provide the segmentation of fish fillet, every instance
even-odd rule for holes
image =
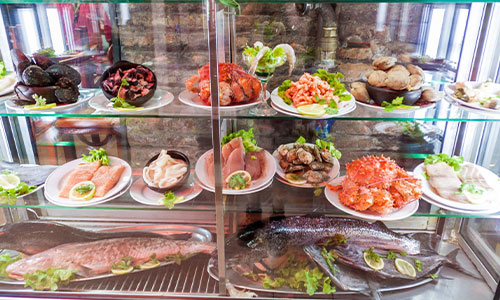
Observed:
[[[81,182],[90,180],[99,168],[101,164],[100,160],[95,162],[87,163],[83,162],[78,164],[76,167],[68,176],[63,187],[60,192],[59,197],[67,198],[69,197],[69,193],[72,187],[76,184]]]
[[[480,169],[474,165],[472,164],[464,164],[458,175],[462,181],[463,182],[469,183],[474,185],[477,187],[484,189],[486,191],[493,191],[494,189],[487,181],[484,176],[480,173]]]
[[[466,197],[462,194],[457,194],[462,183],[455,172],[453,168],[444,162],[437,162],[439,163],[425,165],[427,175],[429,176],[429,182],[433,189],[443,198],[451,200],[460,202],[467,203]]]
[[[125,168],[122,164],[119,166],[101,166],[93,176],[91,180],[96,186],[96,191],[94,197],[102,197],[110,190],[114,187],[119,180]]]
[[[239,138],[235,138],[228,143],[223,146],[221,150],[222,162],[222,178],[224,182],[227,177],[228,176],[235,171],[241,170],[245,170],[245,152],[243,144],[241,137],[237,137]],[[206,170],[209,182],[213,184],[214,182],[214,173],[213,156],[213,152],[206,157]]]
[[[259,178],[265,173],[266,165],[265,151],[261,150],[262,151],[254,152],[250,152],[245,155],[245,170],[251,174],[252,180],[258,179]]]
[[[118,238],[92,242],[82,243],[71,243],[61,245],[20,260],[9,265],[6,270],[10,277],[21,281],[26,273],[32,273],[38,270],[46,270],[49,268],[59,268],[77,270],[79,276],[88,277],[110,272],[113,264],[118,262],[125,257],[131,257],[133,265],[138,265],[147,262],[153,254],[160,260],[170,255],[180,254],[183,255],[203,253],[209,254],[214,251],[216,247],[214,243],[209,242],[175,241],[162,238]]]

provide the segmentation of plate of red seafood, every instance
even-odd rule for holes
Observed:
[[[219,93],[220,99],[219,106],[222,111],[241,109],[247,108],[256,105],[260,102],[261,84],[259,80],[254,76],[244,71],[242,67],[232,63],[219,63]],[[198,75],[194,75],[186,81],[186,90],[180,93],[179,100],[183,103],[187,105],[207,110],[211,109],[209,70],[208,64],[198,69]]]
[[[82,158],[71,161],[61,166],[52,172],[47,178],[45,185],[45,194],[48,200],[55,204],[64,206],[79,207],[94,205],[114,199],[117,194],[124,192],[131,181],[132,171],[130,165],[125,161],[116,157],[108,157],[103,149],[98,150],[91,150],[91,154]]]
[[[419,204],[418,200],[422,197],[422,184],[421,180],[412,176],[398,165],[392,159],[382,156],[367,156],[353,161],[346,165],[346,175],[338,178],[328,184],[325,193],[327,200],[339,209],[352,215],[356,216],[369,220],[381,220],[386,221],[403,219],[411,215],[417,211]]]

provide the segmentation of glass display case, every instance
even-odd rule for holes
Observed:
[[[67,299],[162,298],[209,298],[468,299],[499,299],[497,289],[500,276],[500,234],[498,227],[500,184],[500,51],[500,4],[493,2],[460,2],[260,1],[28,1],[7,0],[0,3],[0,186],[0,293],[2,297]]]

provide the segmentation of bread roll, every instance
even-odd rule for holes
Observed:
[[[383,71],[375,71],[371,73],[368,79],[368,83],[373,86],[380,87],[385,87],[386,85],[385,81],[386,82],[388,75]]]
[[[366,84],[362,82],[353,82],[351,85],[351,93],[355,98],[357,100],[362,102],[369,103],[370,101],[370,97],[368,93],[366,88]]]
[[[379,57],[373,61],[372,65],[375,69],[376,70],[387,70],[395,65],[397,60],[396,58],[392,57],[382,56],[384,57]]]
[[[399,71],[394,71],[387,75],[386,86],[394,90],[402,90],[407,88],[410,82],[410,78],[405,72]]]

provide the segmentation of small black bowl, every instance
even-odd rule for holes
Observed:
[[[99,86],[103,92],[107,99],[110,99],[117,96],[110,93],[105,90],[102,83],[112,74],[116,73],[117,69],[122,69],[123,71],[134,68],[140,66],[152,72],[153,76],[154,83],[150,91],[145,95],[137,98],[133,100],[125,99],[126,102],[132,105],[136,106],[140,106],[149,100],[154,96],[155,91],[157,87],[157,80],[156,76],[152,70],[143,65],[133,63],[126,61],[118,61],[105,71],[102,75],[99,81]]]
[[[174,191],[179,188],[181,187],[187,182],[190,175],[190,162],[188,157],[184,154],[178,151],[172,150],[168,150],[167,153],[169,155],[173,158],[185,161],[187,165],[187,171],[185,175],[178,182],[172,186],[164,188],[161,188],[149,185],[144,178],[144,172],[143,175],[143,179],[147,187],[154,191],[161,193],[163,193],[169,191]],[[158,153],[150,159],[147,163],[145,167],[147,167],[154,161],[159,157],[160,153]]]
[[[376,104],[381,105],[384,100],[390,103],[397,97],[404,97],[403,104],[405,105],[409,105],[409,106],[413,105],[420,99],[422,92],[421,88],[417,90],[411,91],[406,90],[398,91],[385,88],[381,88],[373,86],[367,83],[366,86],[367,91],[371,99],[373,99]]]

